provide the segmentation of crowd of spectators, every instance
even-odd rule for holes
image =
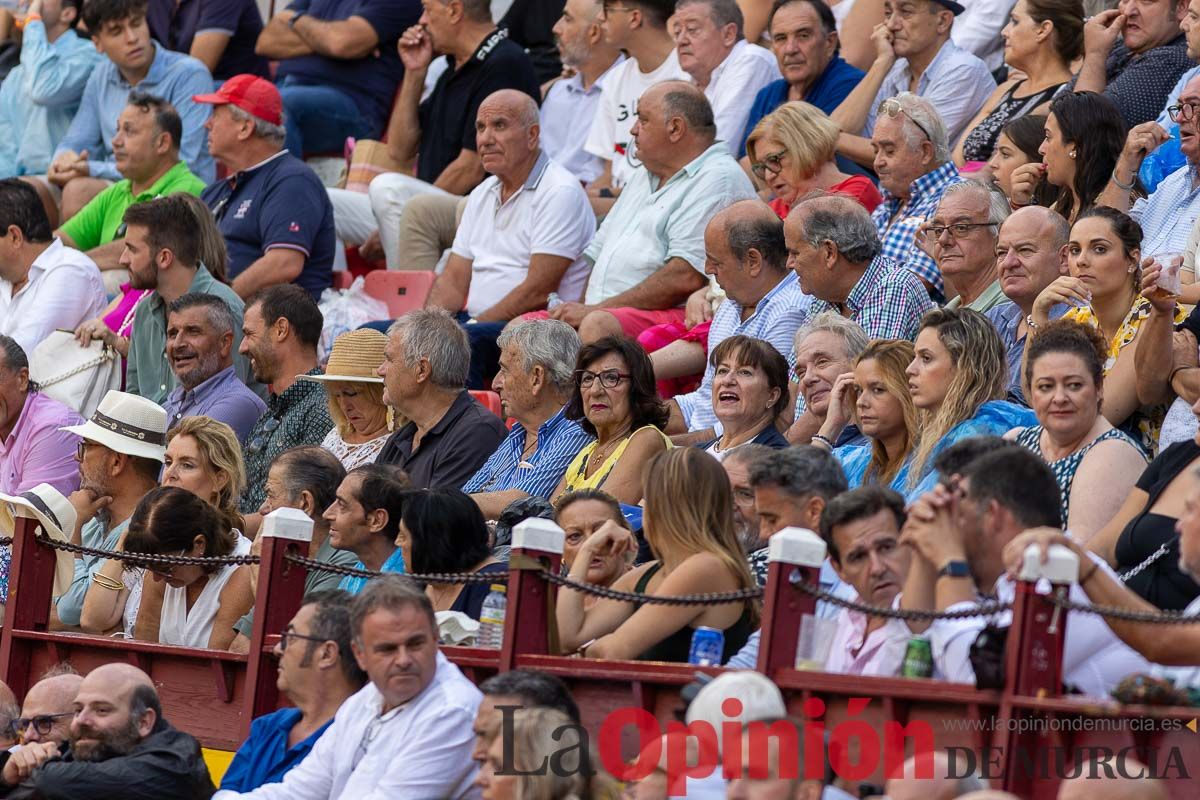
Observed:
[[[0,182],[0,498],[31,505],[60,539],[108,553],[59,558],[50,629],[244,653],[253,635],[259,564],[164,564],[157,556],[229,557],[260,553],[264,515],[289,507],[312,519],[311,560],[380,576],[309,571],[302,603],[275,650],[286,708],[256,720],[216,794],[297,800],[371,797],[600,798],[613,788],[589,770],[584,746],[570,776],[512,776],[564,747],[555,735],[581,718],[565,686],[545,675],[517,670],[475,685],[437,648],[480,629],[489,583],[415,583],[404,574],[508,572],[512,524],[529,517],[553,519],[564,532],[563,575],[645,597],[735,591],[767,585],[770,537],[788,527],[817,531],[828,549],[819,584],[831,595],[889,608],[957,612],[1011,596],[1026,545],[1069,547],[1081,563],[1071,598],[1133,609],[1200,612],[1200,281],[1200,0],[1125,0],[1085,13],[1082,0],[513,0],[295,0],[266,19],[252,0],[31,0],[0,20]],[[167,723],[148,675],[124,663],[77,675],[65,667],[0,705],[18,748],[0,755],[0,797],[213,795],[196,740]],[[754,599],[702,606],[620,601],[561,586],[552,610],[559,652],[591,659],[685,661],[696,629],[722,630],[726,665],[751,671],[759,660],[761,604]],[[913,623],[819,602],[816,617],[834,633],[818,667],[849,675],[897,676],[912,637],[929,640],[934,680],[976,683],[972,646],[1006,614]],[[1086,696],[1105,697],[1129,674],[1165,675],[1198,687],[1195,625],[1161,638],[1149,627],[1069,611],[1062,680]],[[379,269],[438,272],[416,310],[348,329],[329,314],[347,258]],[[59,331],[120,364],[108,392],[86,404],[50,378],[44,352]],[[836,797],[854,787],[755,778],[716,788],[730,797]],[[755,719],[786,719],[777,688],[755,673],[731,672],[708,687],[762,700]],[[313,165],[343,154],[373,158],[369,184],[327,186]],[[944,795],[899,771],[889,796]],[[0,546],[0,615],[7,600],[10,552]],[[649,775],[635,797],[666,796]]]

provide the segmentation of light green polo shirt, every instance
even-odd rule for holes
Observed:
[[[977,299],[965,307],[983,314],[1001,304],[1009,301],[1008,297],[1003,294],[999,281],[995,281],[986,288]],[[944,306],[948,309],[957,309],[962,305],[961,298],[955,297]]]
[[[70,237],[76,249],[87,251],[115,240],[126,211],[131,205],[175,193],[183,192],[198,196],[205,187],[204,182],[190,171],[185,162],[179,161],[146,191],[135,196],[131,190],[131,181],[127,179],[114,183],[94,198],[72,218],[62,225],[61,231]]]

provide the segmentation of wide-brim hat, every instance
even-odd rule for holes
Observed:
[[[386,335],[376,330],[367,328],[349,331],[338,336],[333,343],[324,374],[318,375],[298,375],[297,379],[329,383],[334,382],[383,383],[383,379],[376,374],[378,369],[385,359],[384,350],[388,340]]]
[[[164,462],[168,420],[166,411],[159,405],[145,398],[111,389],[105,396],[90,419],[82,425],[68,426],[61,428],[122,454]]]
[[[37,518],[43,531],[50,539],[67,542],[74,531],[77,520],[76,511],[67,498],[49,483],[42,483],[23,493],[12,496],[0,493],[0,531],[9,536],[15,532],[17,516]],[[74,578],[74,555],[58,549],[55,553],[56,561],[53,595],[58,596],[66,592]],[[27,513],[18,513],[18,508]]]

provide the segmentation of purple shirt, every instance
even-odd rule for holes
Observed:
[[[266,404],[239,379],[233,366],[229,366],[195,387],[190,391],[185,391],[181,384],[176,385],[163,404],[168,416],[168,428],[174,427],[183,417],[206,416],[229,425],[233,429],[239,440],[243,441],[259,418],[266,410]]]
[[[83,424],[83,419],[66,405],[39,392],[28,393],[18,421],[9,436],[0,443],[0,492],[13,495],[26,491],[41,483],[49,483],[65,496],[79,488],[79,473],[75,455],[79,438],[76,434],[59,430],[60,427]]]

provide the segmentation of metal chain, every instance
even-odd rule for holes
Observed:
[[[506,573],[431,573],[425,574],[403,573],[404,577],[425,583],[507,583],[510,574]],[[380,577],[384,572],[360,569],[318,561],[290,553],[285,556],[285,560],[306,567],[307,569],[351,577],[371,578]]]
[[[175,555],[135,553],[88,547],[38,536],[37,540],[39,544],[57,550],[88,556],[94,556],[132,562],[141,565],[157,564],[174,565],[195,565],[199,566],[220,565],[252,565],[260,563],[260,557],[255,555],[238,555],[202,557]]]
[[[1153,553],[1140,563],[1128,570],[1118,575],[1118,577],[1123,583],[1127,583],[1131,579],[1139,574],[1169,552],[1170,546],[1165,542]]]
[[[757,587],[722,593],[707,593],[672,596],[660,596],[621,591],[598,585],[579,582],[564,576],[542,571],[538,575],[549,582],[607,599],[643,604],[660,605],[716,605],[762,598],[763,590]]]
[[[1052,604],[1065,610],[1093,614],[1106,618],[1138,623],[1161,624],[1200,624],[1200,615],[1195,614],[1189,615],[1181,611],[1161,610],[1152,612],[1140,611],[1108,606],[1079,603],[1053,594],[1046,597]]]
[[[0,546],[10,546],[13,542],[13,537],[9,536],[0,537]]]
[[[972,608],[959,611],[944,611],[940,612],[914,609],[894,609],[890,607],[875,606],[845,599],[828,592],[819,586],[806,583],[800,580],[798,571],[789,576],[789,583],[802,591],[830,604],[871,616],[911,621],[928,621],[958,619],[992,616],[1011,609],[1013,604],[1005,602],[992,602]]]

